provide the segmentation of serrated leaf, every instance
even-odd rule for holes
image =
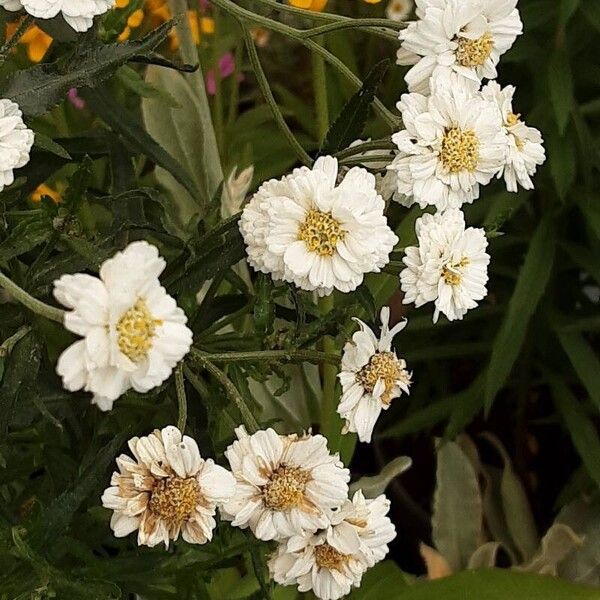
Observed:
[[[20,70],[10,76],[4,89],[3,97],[13,100],[26,115],[38,115],[46,112],[64,100],[68,90],[74,87],[95,87],[113,74],[118,67],[133,57],[155,48],[166,38],[173,25],[173,21],[169,21],[139,40],[102,45],[86,49],[80,54],[75,54],[66,62],[43,63],[27,69]]]
[[[24,219],[17,223],[11,230],[7,238],[0,243],[0,262],[6,262],[28,252],[45,242],[51,237],[54,231],[51,221],[47,216],[43,215]]]
[[[482,503],[477,474],[471,462],[457,443],[449,441],[438,446],[437,453],[436,488],[434,496],[432,523],[432,538],[436,548],[444,557],[454,572],[466,568],[468,561],[479,545],[482,533]]]
[[[200,192],[191,176],[175,158],[170,154],[137,123],[137,119],[122,107],[106,92],[101,89],[94,92],[88,92],[83,95],[91,107],[114,131],[118,133],[137,151],[151,158],[154,162],[172,175],[189,193],[193,199],[199,197]]]
[[[535,311],[549,280],[553,265],[556,241],[555,227],[551,216],[547,215],[541,221],[532,238],[512,296],[509,303],[506,315],[494,342],[490,361],[486,374],[484,398],[486,410],[489,411],[497,394],[508,378],[522,346],[530,320]]]
[[[389,59],[385,59],[374,66],[365,79],[360,90],[351,97],[329,129],[319,153],[320,155],[333,154],[348,147],[362,135],[367,119],[370,106],[374,99],[378,88],[390,65]]]

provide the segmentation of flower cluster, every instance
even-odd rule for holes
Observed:
[[[222,517],[238,527],[249,528],[259,540],[276,540],[278,546],[268,565],[274,580],[285,585],[297,585],[300,591],[313,590],[321,600],[337,600],[359,585],[364,572],[386,556],[389,544],[395,537],[395,529],[388,517],[389,501],[382,495],[372,500],[366,499],[359,490],[348,500],[349,471],[344,467],[337,454],[330,454],[326,439],[320,435],[279,435],[272,428],[249,435],[243,426],[236,429],[237,438],[225,453],[232,472],[201,458],[196,442],[171,425],[148,436],[130,439],[129,446],[134,458],[124,454],[117,458],[118,471],[113,472],[110,486],[102,496],[103,505],[112,510],[111,527],[118,538],[137,531],[138,545],[154,546],[162,542],[167,546],[181,535],[187,543],[203,544],[211,540],[216,523],[214,517],[218,507]]]
[[[523,31],[516,0],[422,0],[417,2],[417,19],[399,34],[403,45],[398,53],[398,64],[412,65],[405,77],[409,90],[398,103],[405,129],[392,136],[399,151],[388,168],[397,175],[395,199],[405,206],[434,207],[438,212],[435,216],[425,215],[416,221],[417,246],[406,248],[401,283],[405,303],[414,303],[417,307],[429,302],[435,303],[434,322],[442,312],[449,320],[461,319],[486,296],[488,255],[484,230],[466,226],[461,206],[479,199],[481,188],[496,178],[504,178],[508,191],[516,192],[519,185],[525,189],[533,189],[532,176],[546,158],[540,131],[526,125],[513,110],[514,86],[503,88],[495,81],[499,57],[508,50]],[[492,80],[481,87],[484,79]]]

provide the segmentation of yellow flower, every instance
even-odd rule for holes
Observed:
[[[32,62],[37,63],[41,61],[52,42],[52,38],[35,25],[28,29],[19,40],[19,44],[25,45],[28,58]],[[13,36],[19,24],[18,22],[11,22],[7,24],[7,37]]]
[[[61,194],[57,191],[42,183],[36,189],[31,195],[31,200],[34,202],[40,202],[43,196],[49,196],[57,205],[61,200]]]
[[[327,0],[288,0],[289,4],[297,8],[300,8],[317,12],[323,11],[327,3]]]

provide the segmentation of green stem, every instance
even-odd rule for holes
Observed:
[[[281,131],[301,162],[308,166],[312,165],[312,160],[298,141],[288,126],[277,104],[261,64],[254,42],[250,33],[246,26],[240,20],[240,26],[242,27],[244,38],[249,56],[258,84],[265,99],[270,108],[274,118]]]
[[[343,158],[339,160],[340,164],[347,165],[361,165],[365,164],[367,167],[369,163],[384,163],[389,164],[393,157],[389,154],[372,154],[374,155],[362,156],[355,156],[351,157]],[[386,167],[382,167],[383,170]]]
[[[370,18],[360,19],[350,19],[344,21],[327,24],[301,32],[301,36],[305,39],[311,38],[329,33],[362,27],[386,27],[391,28],[389,25],[390,21],[383,19]],[[394,34],[389,34],[383,31],[381,32],[386,38],[398,40],[398,37]],[[393,27],[393,29],[401,29],[407,26],[403,23],[398,23],[391,21],[396,25],[401,25],[401,27]]]
[[[33,312],[48,319],[58,322],[62,324],[64,322],[65,312],[61,309],[48,305],[41,301],[33,297],[7,277],[7,276],[0,272],[0,287],[4,288],[14,299]]]
[[[329,116],[326,73],[325,63],[323,56],[315,53],[312,54],[313,84],[313,91],[314,95],[317,120],[317,129],[319,137],[319,141],[323,143],[329,128]],[[315,40],[320,41],[324,44],[324,40]]]
[[[183,362],[180,362],[175,371],[175,383],[178,402],[178,421],[177,426],[183,435],[185,430],[187,421],[187,399],[185,389],[185,384],[183,372]]]
[[[4,62],[10,52],[16,45],[20,39],[29,27],[33,24],[34,20],[32,16],[28,15],[21,22],[18,26],[14,34],[6,42],[0,49],[0,62]]]
[[[22,326],[17,332],[10,337],[5,340],[0,347],[0,359],[5,357],[9,355],[16,344],[31,331],[31,326]]]
[[[393,150],[398,148],[388,137],[383,139],[375,140],[360,143],[344,149],[336,153],[335,156],[339,159],[345,158],[361,154],[368,151],[375,150]]]
[[[338,365],[340,361],[340,356],[335,351],[330,353],[322,352],[315,350],[289,350],[258,351],[238,352],[209,353],[193,348],[191,351],[193,357],[200,356],[213,362],[222,363],[252,362],[261,361],[269,361],[326,363]]]
[[[294,28],[269,18],[252,12],[238,5],[231,0],[213,0],[213,4],[219,6],[232,15],[239,21],[244,21],[256,23],[294,39],[310,50],[319,54],[331,65],[335,68],[358,89],[362,86],[362,82],[338,57],[324,49],[312,39],[305,39],[306,32]],[[386,108],[380,100],[376,98],[372,104],[379,115],[392,129],[397,130],[399,123],[399,118]]]
[[[336,389],[337,374],[338,370],[336,366],[328,364],[322,364],[322,386],[323,390],[321,408],[321,429],[323,433],[330,441],[331,446],[335,448],[334,440],[339,438],[339,432],[334,431],[336,420],[336,410],[337,406]],[[322,315],[325,315],[334,309],[335,303],[333,294],[320,299],[319,303]],[[324,336],[322,342],[322,348],[324,353],[328,354],[336,352],[335,341],[331,336]]]
[[[243,422],[250,433],[254,433],[260,428],[258,423],[244,399],[238,390],[225,373],[214,364],[207,356],[211,356],[196,350],[192,354],[193,359],[197,360],[203,368],[207,370],[222,386],[230,398],[236,405],[242,417]]]

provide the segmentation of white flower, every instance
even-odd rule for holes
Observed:
[[[84,337],[65,350],[58,360],[57,371],[69,392],[83,389],[94,394],[93,402],[102,410],[110,410],[114,401],[131,387],[139,392],[146,392],[164,382],[178,362],[187,354],[192,342],[192,332],[186,327],[187,317],[161,285],[158,278],[166,265],[155,247],[142,240],[131,244],[102,265],[99,278],[84,274],[65,275],[55,282],[54,294],[58,301],[72,310],[65,315],[65,328]]]
[[[489,82],[481,91],[482,96],[488,100],[496,103],[501,113],[507,138],[504,170],[499,173],[499,177],[504,176],[508,191],[517,192],[519,183],[524,189],[529,190],[534,188],[531,176],[535,174],[537,167],[545,162],[546,157],[541,134],[538,129],[527,126],[525,122],[520,119],[521,114],[514,114],[512,102],[515,91],[514,86],[507,86],[503,88],[496,82]]]
[[[34,141],[34,133],[26,127],[23,121],[21,112],[17,104],[7,99],[0,99],[0,192],[4,187],[13,183],[14,179],[13,169],[20,168],[26,165],[29,161],[29,153]]]
[[[468,310],[477,307],[477,302],[483,299],[487,294],[486,284],[488,279],[487,270],[490,258],[485,251],[488,243],[483,229],[470,227],[465,229],[464,214],[458,210],[448,210],[434,215],[426,214],[416,220],[418,247],[406,247],[403,261],[407,267],[400,274],[402,292],[405,292],[404,304],[414,303],[417,308],[428,302],[435,302],[434,322],[437,322],[440,311],[450,320],[461,320]]]
[[[413,8],[414,4],[413,0],[389,0],[386,9],[386,17],[391,20],[401,22],[405,20],[410,14]]]
[[[395,528],[387,516],[390,504],[388,499],[382,495],[372,500],[366,500],[360,490],[353,497],[352,501],[348,500],[331,518],[330,524],[322,530],[311,535],[293,537],[280,543],[276,552],[269,562],[269,569],[275,581],[283,585],[297,585],[300,592],[312,591],[320,600],[337,600],[350,592],[353,587],[359,587],[365,571],[383,559],[388,552],[388,545],[396,536]]]
[[[37,18],[44,19],[50,19],[56,17],[60,12],[65,20],[75,31],[82,32],[86,31],[92,26],[94,17],[105,13],[115,6],[115,0],[0,0],[0,5],[6,9],[12,11],[20,10],[23,8],[31,15]]]
[[[184,540],[190,543],[203,544],[212,539],[212,533],[216,525],[214,517],[217,506],[230,499],[235,490],[235,480],[229,471],[217,465],[210,459],[202,460],[195,440],[188,436],[183,436],[176,427],[169,426],[144,437],[134,437],[128,443],[135,460],[125,454],[120,455],[116,460],[119,471],[113,473],[110,487],[105,490],[102,497],[103,506],[114,511],[110,524],[116,537],[124,537],[138,529],[138,544],[152,547],[162,542],[168,547],[170,540],[177,540],[181,532]]]
[[[431,77],[441,72],[454,72],[478,89],[482,78],[493,79],[497,77],[496,66],[501,55],[507,51],[522,32],[522,23],[516,6],[518,0],[417,0],[417,15],[420,20],[410,23],[399,35],[402,45],[398,53],[398,65],[414,65],[405,76],[410,91],[425,94],[429,94]]]
[[[279,435],[271,428],[249,435],[243,426],[236,429],[237,439],[225,452],[237,482],[236,492],[232,500],[224,505],[221,512],[224,518],[231,520],[233,525],[243,528],[249,527],[257,538],[264,540],[282,539],[296,534],[301,535],[327,526],[330,512],[342,504],[348,493],[349,471],[343,467],[338,455],[329,453],[326,438],[320,435]]]
[[[337,160],[331,157],[320,157],[312,169],[302,167],[280,180],[272,180],[264,183],[243,211],[240,223],[240,229],[246,243],[249,263],[255,269],[272,275],[273,279],[289,281],[303,289],[316,292],[321,296],[331,294],[334,288],[344,292],[353,291],[361,284],[365,273],[378,272],[389,261],[389,254],[398,239],[388,226],[384,213],[385,204],[375,187],[375,177],[362,168],[356,167],[349,170],[340,184],[336,185],[338,170]]]
[[[458,208],[464,203],[470,203],[479,197],[480,185],[486,185],[501,170],[504,163],[506,139],[502,129],[502,119],[496,104],[470,92],[465,86],[461,86],[454,76],[436,77],[434,94],[428,97],[415,93],[403,94],[397,108],[401,111],[405,129],[391,136],[400,151],[389,168],[397,173],[397,199],[406,206],[416,203],[422,208],[434,204],[440,211],[449,208]]]
[[[359,165],[369,170],[381,171],[375,174],[377,192],[386,202],[391,199],[396,189],[396,177],[394,173],[386,170],[396,154],[395,150],[388,151],[375,149],[365,151],[354,156],[363,157],[367,160]],[[370,138],[366,140],[358,139],[351,143],[349,147],[355,147],[366,142],[371,142]],[[390,159],[384,160],[374,160],[375,156],[385,155],[387,153]],[[347,172],[348,168],[343,168],[342,173]]]
[[[389,306],[381,309],[381,318],[382,326],[379,340],[370,328],[359,319],[355,319],[359,324],[361,329],[352,335],[352,341],[345,344],[343,352],[341,371],[338,375],[342,386],[342,395],[337,411],[346,421],[344,432],[357,432],[360,442],[370,442],[374,426],[382,410],[387,410],[393,399],[399,397],[403,392],[408,394],[412,376],[406,369],[406,361],[398,358],[392,348],[392,341],[395,335],[406,327],[406,319],[389,330]]]

